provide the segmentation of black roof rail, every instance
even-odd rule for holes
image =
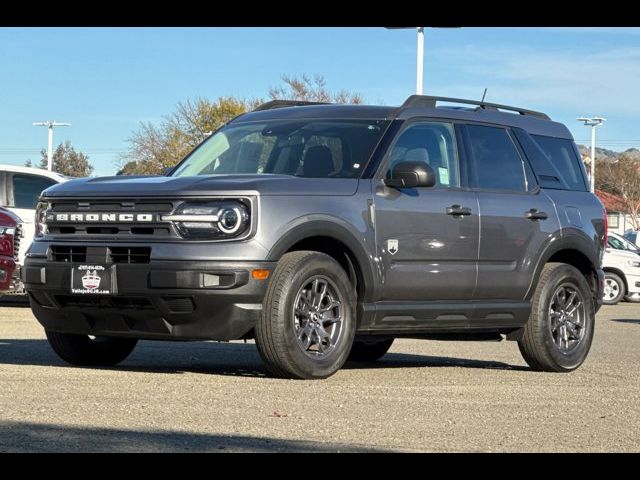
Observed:
[[[252,111],[260,111],[273,109],[278,108],[298,106],[317,105],[329,104],[329,102],[313,102],[309,101],[287,100],[274,100],[261,104]]]
[[[435,108],[437,102],[444,102],[465,104],[474,105],[481,109],[490,110],[506,110],[516,112],[522,115],[526,115],[548,120],[550,120],[550,117],[544,113],[536,111],[516,107],[473,100],[445,97],[418,95],[412,95],[402,104],[401,108],[418,107],[422,107]]]

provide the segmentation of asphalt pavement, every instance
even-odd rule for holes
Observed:
[[[349,364],[334,376],[322,381],[282,380],[268,377],[253,342],[140,342],[131,356],[118,367],[96,369],[72,367],[59,360],[48,346],[43,331],[26,306],[0,306],[0,452],[188,452],[192,451],[233,452],[376,452],[380,451],[435,452],[574,452],[579,451],[640,452],[640,305],[624,303],[599,311],[593,347],[583,367],[569,374],[540,373],[529,370],[519,353],[516,342],[442,342],[418,340],[396,340],[389,353],[375,364]]]

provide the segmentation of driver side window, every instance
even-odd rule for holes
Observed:
[[[413,124],[400,134],[389,156],[389,164],[386,177],[391,179],[393,166],[401,162],[422,162],[429,165],[434,171],[436,176],[436,186],[447,188],[459,186],[459,171],[456,151],[454,130],[451,124],[439,122],[423,122]]]

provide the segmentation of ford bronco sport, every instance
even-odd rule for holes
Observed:
[[[236,118],[214,133],[164,176],[149,177],[111,177],[73,180],[44,190],[36,213],[37,230],[23,274],[33,312],[45,329],[50,345],[61,358],[75,365],[113,365],[125,359],[139,339],[219,341],[254,338],[261,357],[273,375],[291,378],[322,378],[333,374],[348,360],[373,361],[385,354],[396,337],[461,340],[517,340],[524,359],[535,370],[565,372],[580,367],[589,352],[603,287],[602,256],[606,241],[605,209],[588,188],[584,168],[569,130],[542,113],[508,106],[450,98],[410,96],[401,107],[319,104],[274,100]]]

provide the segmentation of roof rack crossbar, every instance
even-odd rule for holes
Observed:
[[[475,105],[482,109],[497,110],[506,110],[516,112],[522,115],[534,116],[535,117],[550,120],[550,117],[544,113],[536,111],[510,106],[473,100],[446,97],[415,95],[411,95],[403,104],[401,108],[418,107],[424,107],[435,108],[437,102],[445,102]]]
[[[253,110],[254,112],[257,111],[272,110],[270,109],[289,107],[298,106],[313,105],[317,105],[330,104],[327,102],[313,102],[309,101],[287,100],[273,100],[268,102],[267,102],[260,105]]]

